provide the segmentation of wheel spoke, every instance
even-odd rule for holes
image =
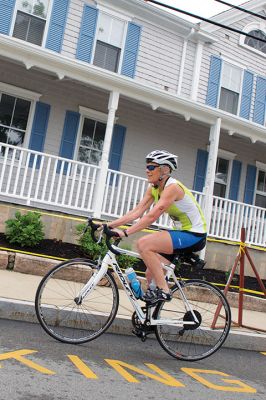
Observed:
[[[56,339],[68,343],[82,343],[93,339],[100,335],[109,327],[116,315],[118,306],[118,291],[116,283],[110,273],[107,273],[93,290],[85,297],[80,305],[76,304],[75,299],[98,267],[92,262],[88,260],[72,260],[60,264],[48,273],[42,280],[38,288],[36,295],[35,304],[36,312],[39,322],[46,332]],[[101,282],[105,283],[104,287]]]
[[[157,309],[157,319],[172,319],[176,321],[178,316],[180,321],[180,315],[182,315],[181,321],[183,322],[181,326],[157,325],[156,330],[157,338],[162,347],[172,356],[179,359],[195,361],[209,356],[219,349],[225,340],[230,330],[231,318],[230,308],[227,301],[219,289],[206,282],[196,280],[185,283],[182,289],[189,303],[199,322],[191,326],[185,323],[194,321],[192,313],[186,310],[178,287],[173,287],[173,299],[168,303],[161,303]],[[212,325],[217,307],[221,302],[222,306],[216,324],[220,328],[214,329]]]

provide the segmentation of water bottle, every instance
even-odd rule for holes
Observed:
[[[136,274],[136,273],[132,267],[130,267],[125,270],[125,273],[129,282],[131,288],[134,293],[135,297],[138,299],[142,297],[143,293],[143,291],[141,287],[141,284]]]

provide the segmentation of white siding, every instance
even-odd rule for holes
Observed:
[[[240,34],[223,29],[218,29],[215,33],[217,37],[217,42],[211,45],[205,45],[203,54],[199,88],[197,100],[202,103],[206,103],[206,98],[208,82],[210,62],[210,55],[216,55],[228,59],[245,67],[252,72],[259,75],[266,75],[266,61],[265,56],[257,54],[250,49],[250,50],[243,46],[239,45]],[[241,31],[249,23],[254,21],[254,17],[247,17],[230,26]],[[251,116],[253,112],[254,94],[253,94],[251,113]],[[224,36],[229,34],[229,39]],[[254,89],[255,87],[255,80],[254,82]]]
[[[133,20],[142,27],[141,39],[135,77],[138,81],[169,92],[176,93],[178,84],[180,66],[183,43],[183,38],[171,32],[143,20]],[[77,46],[84,4],[95,4],[92,2],[86,2],[79,0],[71,0],[70,3],[66,26],[62,48],[62,54],[73,59],[76,55]],[[183,93],[186,95],[190,93],[190,85],[192,73],[193,59],[191,52],[193,52],[193,44],[191,50],[188,45],[188,59],[186,63]]]
[[[148,84],[159,89],[165,90],[176,93],[177,89],[183,43],[183,38],[161,28],[152,25],[144,21],[139,20],[135,22],[142,26],[141,39],[135,79],[146,84]]]

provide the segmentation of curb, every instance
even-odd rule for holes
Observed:
[[[33,302],[13,300],[4,298],[0,298],[0,318],[5,319],[21,321],[33,323],[38,323]],[[228,348],[256,351],[262,352],[266,351],[266,334],[255,333],[251,332],[231,331],[223,346],[223,347]],[[117,316],[111,326],[107,331],[107,333],[127,335],[132,335],[132,329],[131,318],[124,316],[125,317]]]

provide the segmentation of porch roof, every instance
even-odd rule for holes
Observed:
[[[62,55],[40,47],[4,35],[0,35],[0,39],[1,57],[16,62],[22,63],[27,69],[36,68],[45,72],[56,75],[60,79],[69,78],[87,85],[105,90],[109,92],[113,91],[118,92],[123,96],[151,106],[154,110],[160,108],[174,113],[179,115],[183,115],[186,120],[192,119],[206,124],[210,126],[216,122],[217,118],[221,118],[221,128],[226,131],[231,135],[236,134],[249,138],[254,143],[258,141],[266,144],[266,128],[260,125],[223,111],[171,93],[146,85],[135,80],[100,68],[90,64],[66,57]]]

